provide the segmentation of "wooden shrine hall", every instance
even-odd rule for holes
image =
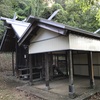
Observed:
[[[28,23],[19,21],[12,19],[2,17],[0,18],[3,22],[4,20],[4,25],[6,29],[3,37],[1,42],[0,49],[1,52],[11,52],[12,54],[12,63],[13,75],[15,75],[15,70],[16,72],[17,77],[20,77],[19,69],[20,70],[24,69],[22,68],[27,68],[26,64],[27,62],[27,58],[26,60],[27,53],[26,55],[27,51],[27,47],[23,46],[25,45],[19,47],[18,43],[17,42],[27,28],[30,24]],[[14,55],[15,52],[15,57]],[[15,60],[13,59],[16,58]]]
[[[23,58],[27,58],[27,60],[25,64],[26,68],[28,68],[28,74],[24,74],[28,76],[31,84],[32,84],[34,79],[39,78],[43,80],[44,78],[45,80],[47,90],[48,89],[50,89],[49,81],[52,79],[54,79],[57,77],[63,77],[68,78],[69,76],[69,96],[72,98],[76,97],[75,96],[74,83],[74,79],[72,78],[76,75],[89,77],[90,81],[90,86],[91,88],[95,88],[95,82],[94,77],[100,77],[100,45],[99,47],[100,41],[100,37],[99,35],[95,35],[91,32],[69,26],[45,19],[29,16],[29,17],[25,23],[23,24],[25,25],[30,22],[24,30],[23,33],[19,39],[15,42],[18,43],[18,48],[25,47],[27,48],[27,51],[23,56],[27,55],[28,56]],[[20,54],[23,53],[23,49],[20,53]],[[22,58],[19,60],[21,61],[23,59]],[[17,33],[20,33],[20,29],[19,32]],[[0,45],[3,45],[3,41],[2,44]],[[18,27],[20,27],[19,24]]]

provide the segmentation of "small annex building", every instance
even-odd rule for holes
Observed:
[[[23,34],[27,28],[30,24],[30,23],[23,22],[12,19],[2,17],[0,18],[3,22],[4,20],[4,25],[6,29],[5,28],[5,32],[1,42],[0,49],[1,52],[11,52],[12,54],[12,61],[13,75],[14,75],[16,71],[17,78],[18,77],[20,77],[21,73],[20,75],[19,70],[24,69],[22,68],[27,68],[26,63],[27,63],[27,59],[26,58],[27,54],[28,50],[27,52],[27,47],[26,47],[23,45],[19,47],[18,43],[17,42]],[[15,54],[15,58],[14,56]]]
[[[27,61],[25,65],[29,68],[29,74],[27,74],[29,77],[31,83],[34,81],[32,80],[37,78],[44,79],[45,79],[47,89],[50,89],[49,83],[50,79],[53,79],[57,77],[69,77],[69,96],[73,98],[75,93],[74,88],[74,81],[73,76],[77,75],[82,76],[88,76],[90,80],[90,87],[93,88],[95,87],[95,82],[94,77],[100,77],[100,45],[99,47],[100,41],[100,37],[99,35],[95,35],[91,32],[90,32],[80,29],[66,25],[44,19],[31,16],[30,15],[26,22],[24,22],[24,25],[28,25],[24,31],[20,38],[17,38],[16,42],[19,48],[24,47],[28,48],[27,49],[27,53],[25,52],[28,56],[27,57]],[[23,49],[20,53],[21,55],[21,52],[24,56],[23,51]],[[1,48],[4,41],[4,38],[3,41],[1,44]],[[22,58],[18,60],[20,61],[23,59]],[[19,30],[19,34],[21,31],[22,30]],[[21,28],[19,24],[18,26],[20,28]],[[16,33],[17,32],[13,33],[16,34]],[[29,23],[31,24],[26,24]]]

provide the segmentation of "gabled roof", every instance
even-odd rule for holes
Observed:
[[[78,34],[83,35],[89,37],[100,39],[100,36],[92,33],[92,32],[87,31],[82,29],[77,28],[67,25],[66,25],[52,21],[46,19],[34,17],[33,16],[29,16],[28,20],[26,21],[30,23],[31,23],[31,24],[19,40],[20,41],[18,41],[20,46],[21,44],[26,43],[27,44],[32,36],[35,35],[36,35],[36,31],[40,28],[42,28],[53,31],[60,34],[65,35],[66,35],[70,33]]]
[[[16,35],[14,35],[14,31],[10,29],[7,29],[4,34],[3,38],[1,42],[0,49],[0,51],[7,52],[15,51],[15,46],[16,42],[15,44],[16,40],[14,36]]]
[[[1,17],[0,19],[5,22],[5,26],[12,27],[12,28],[15,32],[15,33],[18,37],[19,39],[21,37],[30,24],[30,23],[25,22],[12,19]]]
[[[2,17],[0,18],[3,22],[4,20],[4,25],[6,26],[6,30],[4,34],[3,38],[1,42],[0,49],[2,51],[8,52],[15,51],[15,46],[18,40],[23,34],[28,27],[29,27],[30,23],[19,21],[7,18]]]

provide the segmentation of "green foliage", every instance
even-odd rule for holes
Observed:
[[[4,22],[0,21],[0,41],[1,43],[1,39],[2,37],[4,32],[4,28],[3,23]]]
[[[73,1],[75,2],[73,2],[69,0],[67,0],[65,4],[67,5],[61,9],[59,13],[58,13],[54,19],[55,21],[65,24],[80,28],[90,31],[92,31],[92,32],[99,28],[100,27],[99,22],[99,21],[96,17],[98,13],[98,18],[100,18],[97,8],[98,8],[98,5],[97,4],[93,5],[92,5],[87,9],[83,11],[83,9],[80,5],[79,2]]]
[[[60,12],[55,16],[53,20],[61,23],[69,25],[80,28],[90,31],[94,31],[100,27],[100,6],[98,2],[100,0],[0,0],[0,16],[11,18],[13,18],[14,13],[16,12],[18,17],[18,20],[22,20],[29,16],[30,15],[36,16],[38,17],[49,18],[50,16],[55,10],[60,9]],[[0,22],[0,38],[4,32],[3,29],[4,31],[3,25],[2,27],[2,22]],[[49,4],[53,4],[52,7],[49,7]]]
[[[51,7],[47,7],[45,8],[43,13],[41,15],[42,17],[47,19],[48,18],[49,18],[54,11],[58,9],[63,10],[62,6],[61,5],[57,3],[58,4],[54,4],[52,7],[51,9]]]
[[[87,2],[84,1],[86,0],[79,1],[81,0],[65,0],[65,4],[63,7],[60,3],[61,0],[56,0],[54,1],[58,3],[55,3],[50,9],[49,7],[45,8],[45,9],[42,16],[45,18],[48,18],[55,10],[60,9],[60,11],[55,17],[53,20],[67,25],[73,26],[79,28],[86,29],[84,30],[92,31],[92,32],[96,30],[100,27],[100,11],[99,4],[96,2],[98,1],[92,2],[92,0],[91,0]]]
[[[44,0],[31,0],[31,15],[35,16],[40,17],[46,6],[44,2],[42,1]]]
[[[11,17],[12,17],[13,9],[12,11],[12,6],[11,2],[8,1],[10,0],[2,0],[0,4],[0,16]]]

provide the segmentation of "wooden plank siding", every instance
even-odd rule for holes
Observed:
[[[75,50],[89,51],[99,51],[100,53],[100,40],[99,39],[89,38],[91,37],[86,37],[82,35],[77,35],[79,34],[75,35],[77,34],[69,34],[69,43],[70,49]]]
[[[88,76],[89,75],[88,72],[88,63],[87,52],[82,53],[84,54],[73,54],[73,58],[74,62],[73,60],[74,65],[73,63],[74,67],[74,75],[79,75]],[[94,76],[100,77],[100,53],[93,53],[93,58],[94,72]]]
[[[60,35],[54,32],[42,29],[40,29],[37,34],[37,36],[33,37],[30,41],[29,50],[29,54],[39,53],[53,51],[64,50],[69,49],[69,45],[67,44],[69,44],[68,40],[68,36],[66,36]]]

